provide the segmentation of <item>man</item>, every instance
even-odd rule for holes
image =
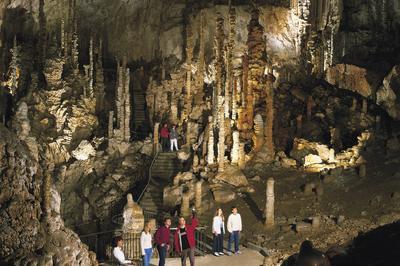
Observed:
[[[192,214],[191,224],[187,224],[184,217],[179,217],[179,225],[174,235],[174,244],[176,252],[181,256],[181,260],[182,266],[186,266],[186,258],[189,257],[190,263],[191,266],[195,266],[195,255],[194,257],[195,249],[195,230],[198,225],[198,221],[196,217],[194,211]]]
[[[174,125],[173,124],[171,131],[169,135],[170,135],[170,150],[173,151],[174,149],[174,145],[176,149],[176,151],[180,150],[178,148],[178,142],[177,144],[178,138],[178,134],[176,130],[176,126]]]
[[[231,209],[232,213],[229,215],[227,223],[227,229],[229,233],[228,248],[228,255],[232,255],[231,247],[232,243],[233,242],[234,242],[235,248],[235,254],[242,254],[239,250],[239,241],[240,233],[242,230],[242,222],[240,214],[239,214],[237,209],[234,205]]]
[[[114,244],[115,246],[113,250],[113,255],[120,265],[133,265],[132,262],[133,261],[127,260],[126,261],[125,256],[122,250],[123,244],[123,240],[121,236],[119,236],[114,239],[115,243]]]
[[[162,128],[160,134],[162,150],[165,152],[166,150],[167,152],[169,135],[168,125],[165,123]]]
[[[170,243],[170,231],[171,219],[169,218],[165,218],[164,221],[164,226],[160,227],[157,231],[155,235],[155,241],[159,255],[159,266],[164,266],[165,264],[165,260],[168,249],[169,251]]]

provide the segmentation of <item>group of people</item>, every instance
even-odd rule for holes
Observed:
[[[177,152],[179,150],[178,145],[178,134],[176,129],[176,125],[172,125],[171,131],[170,129],[169,131],[168,124],[165,123],[161,129],[160,133],[160,137],[162,149],[165,152],[169,150],[171,151],[175,150],[173,149],[175,148]],[[168,148],[168,141],[170,144],[170,148]]]
[[[191,223],[186,223],[185,217],[179,217],[178,226],[173,235],[173,239],[174,249],[181,258],[182,265],[185,266],[188,257],[191,266],[195,266],[195,230],[199,223],[195,212],[192,212]],[[154,238],[154,243],[157,249],[159,256],[159,266],[164,266],[167,254],[171,247],[170,236],[171,218],[165,218],[162,226],[156,231]],[[240,254],[239,247],[239,236],[242,229],[242,224],[241,217],[236,207],[232,207],[232,212],[229,216],[227,222],[227,229],[229,233],[228,250],[227,254],[232,255],[231,247],[234,242],[234,254]],[[223,242],[225,231],[225,221],[222,209],[218,208],[213,219],[212,227],[213,239],[213,252],[215,256],[220,256],[225,254],[223,250]],[[150,227],[148,223],[145,226],[140,238],[141,250],[143,258],[143,266],[149,266],[152,255],[153,247],[153,241]],[[113,255],[121,265],[131,265],[132,261],[126,259],[122,250],[123,244],[122,236],[115,239],[115,246],[113,250]]]

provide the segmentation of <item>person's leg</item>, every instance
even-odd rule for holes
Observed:
[[[231,247],[233,239],[233,232],[231,233],[229,233],[228,244],[228,252],[232,252]]]
[[[145,255],[144,262],[144,266],[148,266],[150,265],[150,261],[152,256],[152,248],[147,248],[149,249],[145,249]]]
[[[239,250],[239,231],[235,231],[234,234],[235,248],[235,252],[238,252]]]
[[[188,250],[190,249],[184,249],[186,250],[182,250],[181,259],[181,264],[182,266],[186,266],[186,259],[188,255]]]
[[[170,138],[170,151],[173,151],[173,143],[174,143],[172,138],[171,140]]]
[[[221,253],[223,253],[223,234],[221,233],[222,234],[218,235],[219,248],[218,252]]]
[[[178,145],[178,141],[177,140],[179,139],[174,139],[174,144],[177,151],[179,150]]]
[[[195,248],[193,247],[194,248],[190,248],[189,251],[189,256],[190,264],[191,266],[195,266]]]
[[[220,240],[217,238],[219,237],[214,234],[213,235],[213,253],[218,252],[219,252],[218,248],[219,248],[218,244],[219,244],[218,240]]]
[[[166,251],[166,247],[157,246],[157,247],[159,254],[159,266],[164,266],[165,264]]]

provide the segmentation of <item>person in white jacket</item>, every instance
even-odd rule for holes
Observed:
[[[213,236],[213,252],[215,256],[217,256],[224,255],[223,250],[223,239],[225,231],[224,220],[223,212],[221,208],[217,208],[215,215],[213,218],[212,230]]]
[[[121,236],[119,236],[115,238],[115,246],[113,250],[113,255],[120,265],[133,265],[132,262],[133,261],[127,260],[126,261],[125,256],[122,250],[123,244],[123,240]]]
[[[148,223],[146,223],[142,232],[140,240],[141,245],[141,249],[143,258],[143,265],[145,266],[149,266],[152,255],[152,236],[150,231],[150,227]]]
[[[231,210],[233,212],[229,215],[227,223],[227,229],[230,234],[229,233],[228,248],[228,255],[232,255],[232,251],[231,248],[232,242],[234,242],[235,248],[235,254],[242,254],[239,250],[239,241],[240,233],[242,230],[242,222],[240,214],[239,214],[237,209],[234,205]]]

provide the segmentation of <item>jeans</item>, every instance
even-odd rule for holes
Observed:
[[[239,250],[239,231],[234,231],[230,233],[228,243],[228,251],[232,252],[231,251],[231,246],[232,242],[234,242],[235,248],[235,252],[238,252]]]
[[[170,150],[173,151],[174,145],[175,147],[178,152],[178,148],[177,139],[170,139]]]
[[[143,260],[143,264],[144,266],[148,266],[150,265],[150,261],[152,256],[152,248],[149,248],[144,250],[145,252],[145,254]]]
[[[157,249],[159,254],[159,264],[157,265],[162,266],[166,265],[165,264],[165,260],[167,251],[167,247],[164,245],[165,246],[157,245]]]
[[[194,266],[195,264],[195,255],[194,257],[195,251],[194,253],[195,248],[193,247],[194,248],[189,248],[182,251],[181,256],[181,260],[182,266],[186,266],[186,258],[189,257],[190,263],[191,266]]]
[[[218,253],[223,252],[223,234],[221,234],[215,235],[214,233],[213,238],[213,253],[217,252]]]

